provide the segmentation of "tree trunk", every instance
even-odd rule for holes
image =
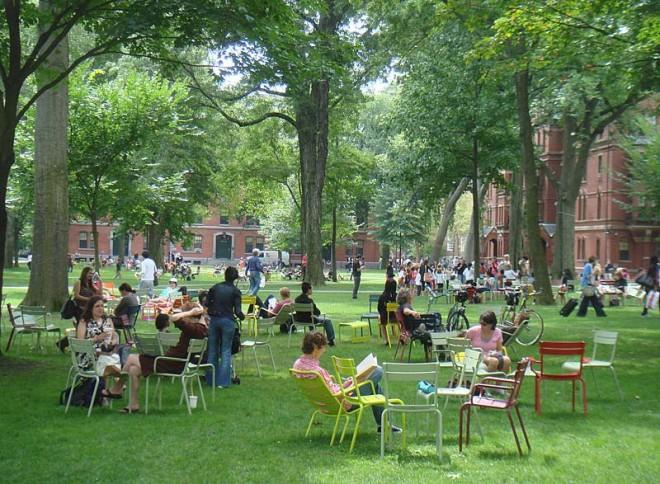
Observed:
[[[510,261],[516,265],[523,255],[523,218],[524,190],[523,175],[520,170],[514,170],[513,174],[510,200],[509,221],[509,230],[508,253],[510,257]]]
[[[162,267],[163,257],[163,241],[164,231],[159,224],[155,223],[146,227],[146,229],[148,240],[147,248],[151,257],[155,262],[157,267]]]
[[[382,263],[380,268],[383,269],[388,266],[387,265],[388,261],[390,260],[391,254],[391,248],[389,244],[383,244],[381,247],[381,253]]]
[[[95,271],[100,272],[101,264],[99,253],[99,237],[97,225],[97,215],[96,210],[93,210],[90,215],[92,227],[92,236],[94,243],[94,265]]]
[[[328,150],[328,84],[326,80],[311,82],[309,96],[297,98],[296,115],[296,120],[299,144],[301,171],[302,199],[301,203],[303,226],[303,244],[307,258],[307,267],[305,273],[305,280],[316,286],[324,284],[321,233],[321,204]]]
[[[481,235],[480,231],[481,205],[482,197],[480,197],[479,166],[479,150],[478,141],[475,135],[473,139],[472,148],[473,171],[472,178],[473,210],[472,219],[472,231],[473,235],[472,244],[472,253],[470,256],[473,262],[473,267],[475,278],[478,274],[478,269],[480,261],[480,247]]]
[[[446,244],[445,242],[450,222],[453,216],[457,202],[467,186],[469,179],[464,177],[448,198],[443,209],[440,222],[436,234],[433,247],[432,256],[432,260],[438,261],[446,254]]]
[[[335,203],[332,210],[332,223],[331,246],[331,264],[332,278],[333,282],[337,282],[337,272],[336,249],[337,220],[337,208]]]
[[[17,238],[17,226],[16,217],[13,213],[9,212],[7,216],[6,239],[6,244],[4,254],[4,259],[6,262],[6,267],[9,268],[14,267],[13,261],[14,259],[14,255],[17,250],[18,241]]]
[[[69,223],[67,160],[68,145],[67,140],[68,114],[68,84],[65,80],[43,94],[36,102],[35,141],[35,209],[33,227],[33,243],[32,266],[28,291],[22,304],[29,305],[41,305],[50,310],[59,310],[68,295],[68,278],[67,263]],[[68,66],[68,40],[64,39],[52,53],[37,76],[37,83],[40,87]],[[41,0],[39,9],[46,10],[51,8],[50,1]]]
[[[538,176],[532,138],[533,132],[529,108],[529,73],[526,69],[516,73],[515,77],[516,87],[516,96],[519,120],[521,148],[521,155],[522,168],[526,190],[526,200],[525,227],[528,243],[529,256],[535,280],[535,287],[542,292],[536,299],[542,304],[555,304],[545,256],[540,234],[539,223],[539,203]]]
[[[476,262],[477,266],[480,259],[481,243],[481,236],[478,234],[475,238],[475,226],[474,219],[475,215],[474,202],[473,200],[473,211],[472,211],[470,228],[463,249],[463,258],[468,262],[472,262],[475,252],[475,245],[479,255],[479,257],[473,262]],[[478,208],[475,216],[480,217],[481,211],[480,209],[483,203],[484,198],[487,191],[488,185],[478,180],[477,183],[478,190],[477,191]],[[476,230],[479,231],[479,225],[477,225]]]

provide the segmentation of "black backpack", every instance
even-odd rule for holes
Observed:
[[[81,381],[74,387],[69,387],[60,393],[60,405],[66,405],[70,393],[73,392],[71,399],[71,405],[85,407],[89,406],[91,402],[95,384],[95,379],[91,378],[86,378]],[[102,391],[105,387],[105,381],[100,378],[97,390],[94,405],[101,405],[103,400]]]

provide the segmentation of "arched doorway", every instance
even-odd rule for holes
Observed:
[[[490,242],[491,247],[489,252],[489,256],[493,258],[497,258],[498,257],[497,244],[497,239],[491,239]]]
[[[220,259],[231,259],[232,251],[232,236],[228,234],[224,233],[225,234],[217,234],[215,237],[215,258]]]

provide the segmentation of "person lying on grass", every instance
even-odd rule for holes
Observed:
[[[158,320],[168,318],[181,332],[178,343],[167,351],[165,356],[177,358],[186,358],[188,354],[188,347],[191,339],[205,339],[208,335],[208,326],[206,317],[201,317],[204,311],[201,305],[196,303],[187,303],[182,308],[182,312],[172,315],[160,314],[157,318],[157,326],[162,326],[163,322]],[[126,413],[139,411],[139,385],[141,376],[146,377],[155,372],[182,373],[185,364],[181,362],[159,360],[156,368],[154,369],[156,357],[147,355],[130,354],[123,369],[129,375],[131,387],[131,400],[127,406],[120,411]],[[121,398],[122,385],[119,380],[109,391],[105,396],[111,398]]]
[[[320,364],[320,358],[326,350],[328,345],[328,342],[324,333],[313,331],[305,333],[303,340],[302,347],[303,354],[294,362],[293,369],[303,371],[313,371],[317,372],[322,376],[333,395],[341,397],[341,388],[335,380]],[[377,394],[383,394],[379,383],[383,375],[383,370],[380,366],[376,366],[370,373],[364,375],[364,377],[372,382]],[[381,426],[382,414],[385,409],[381,406],[371,406],[373,415],[377,425],[377,431],[381,432]],[[365,385],[360,387],[360,395],[372,395],[372,385]],[[356,384],[350,378],[341,383],[346,388]],[[354,408],[351,405],[345,402],[345,408],[348,412]],[[296,375],[300,378],[314,378],[314,375]],[[392,426],[392,431],[396,433],[401,432],[400,428]]]

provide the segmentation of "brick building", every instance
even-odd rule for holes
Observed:
[[[259,221],[253,217],[235,218],[218,214],[210,214],[208,217],[192,225],[189,230],[193,235],[191,245],[184,247],[179,244],[164,248],[163,253],[180,252],[186,261],[199,261],[203,263],[212,263],[219,261],[235,260],[250,254],[255,247],[261,250],[268,248],[268,238],[259,233]],[[362,230],[355,233],[351,240],[338,243],[336,254],[339,263],[349,256],[364,256],[367,262],[378,262],[380,255],[380,249],[378,243],[370,239],[366,231]],[[79,255],[82,259],[92,260],[94,256],[94,244],[90,222],[71,222],[69,229],[69,253]],[[120,246],[115,236],[116,225],[99,222],[97,229],[99,233],[99,253],[101,258],[119,255]],[[139,254],[146,246],[144,237],[138,233],[125,238],[125,255]],[[290,250],[292,263],[300,263],[301,255]],[[329,260],[330,249],[324,251],[324,257]]]
[[[593,144],[575,208],[575,268],[581,268],[590,256],[594,255],[604,264],[609,261],[616,265],[634,269],[648,266],[649,257],[657,252],[660,239],[660,225],[639,220],[623,208],[621,203],[632,203],[618,174],[626,172],[626,153],[617,145],[613,127],[608,127]],[[487,207],[484,214],[484,229],[481,254],[485,257],[500,257],[509,252],[509,211],[510,197],[507,191],[496,186],[490,186],[486,198]],[[540,187],[540,205],[539,210],[541,235],[545,243],[547,260],[551,263],[553,255],[553,240],[557,215],[556,210],[557,195],[553,185],[546,177],[542,177]],[[535,142],[541,153],[541,160],[558,173],[562,157],[562,132],[559,128],[546,127],[537,132]]]

